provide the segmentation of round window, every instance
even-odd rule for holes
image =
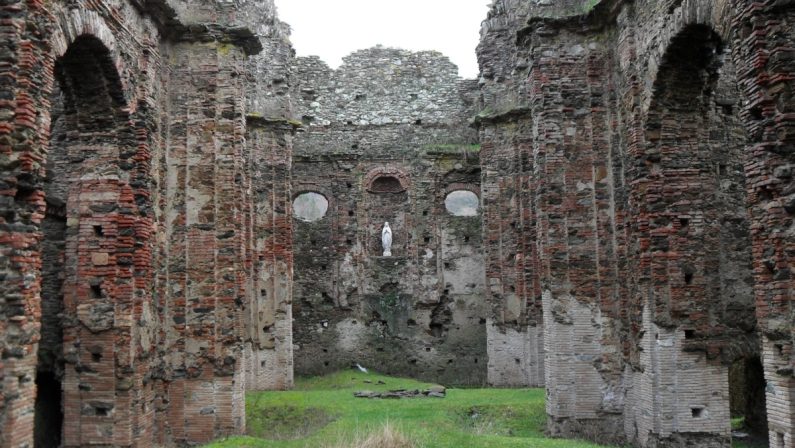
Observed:
[[[446,208],[449,213],[455,216],[478,216],[479,198],[475,193],[467,190],[458,190],[450,193],[446,196],[445,203]]]
[[[326,215],[329,205],[328,200],[321,194],[313,192],[299,194],[293,201],[293,212],[295,217],[300,220],[307,222],[311,222],[318,221]]]

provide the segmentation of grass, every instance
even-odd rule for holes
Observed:
[[[543,430],[546,418],[544,408],[544,391],[540,389],[448,389],[446,398],[420,398],[393,400],[355,398],[352,392],[366,390],[379,392],[394,389],[425,389],[433,384],[353,371],[344,371],[330,376],[298,380],[294,391],[249,393],[247,397],[247,424],[250,437],[234,437],[212,443],[208,448],[246,447],[251,448],[347,448],[351,447],[450,448],[468,447],[473,448],[595,448],[599,445],[578,441],[551,439],[544,436]]]
[[[455,153],[476,153],[480,151],[481,147],[479,144],[435,144],[431,145],[426,145],[422,148],[428,151],[432,152]]]
[[[426,389],[433,384],[356,371],[345,371],[328,376],[299,379],[294,391],[248,393],[246,402],[248,437],[233,437],[213,443],[206,448],[458,448],[595,448],[601,446],[586,442],[546,438],[543,433],[546,420],[543,389],[448,389],[446,398],[420,398],[395,400],[354,398],[353,392],[366,390],[380,392],[396,389]],[[760,446],[750,442],[734,441],[733,448],[752,448]],[[733,419],[732,427],[739,430],[743,425],[743,419]]]
[[[602,0],[588,0],[583,6],[583,11],[584,13],[588,13],[594,9],[600,2]]]

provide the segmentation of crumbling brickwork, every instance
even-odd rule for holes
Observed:
[[[771,447],[795,448],[792,299],[795,119],[795,4],[788,0],[496,0],[481,29],[479,82],[460,80],[451,62],[436,52],[415,53],[378,47],[353,53],[334,71],[316,58],[294,58],[287,25],[278,20],[272,0],[11,1],[0,8],[0,447],[186,446],[245,431],[245,391],[291,388],[294,373],[321,374],[358,363],[391,373],[450,383],[547,387],[548,433],[646,447],[727,447],[731,444],[730,412],[744,412],[750,426],[767,431]],[[382,254],[381,230],[386,220],[392,224],[392,256]],[[306,193],[319,202],[307,217],[292,210]]]
[[[245,344],[244,310],[252,310],[253,257],[263,253],[259,266],[289,285],[289,245],[291,228],[275,219],[258,227],[261,232],[279,228],[277,248],[256,250],[251,244],[252,183],[260,196],[284,196],[280,213],[289,216],[289,169],[282,169],[281,182],[262,182],[251,170],[253,153],[246,145],[247,110],[285,122],[290,110],[288,97],[268,81],[286,78],[286,60],[292,57],[284,25],[277,21],[272,1],[221,5],[210,2],[111,2],[43,3],[12,2],[2,6],[0,152],[2,161],[0,237],[0,353],[0,447],[47,446],[139,446],[196,444],[245,430]],[[276,126],[270,134],[276,142],[262,148],[289,168],[292,126]],[[281,378],[292,378],[290,363],[275,364]],[[261,58],[270,58],[275,66],[263,71]]]
[[[790,31],[793,9],[789,2],[696,1],[513,2],[497,1],[483,27],[479,52],[483,106],[479,117],[485,186],[500,185],[503,165],[528,176],[508,214],[484,213],[486,252],[517,248],[518,260],[538,260],[526,284],[539,284],[541,307],[532,293],[525,302],[531,317],[542,313],[549,431],[561,436],[584,436],[601,441],[627,441],[643,446],[729,446],[729,365],[764,357],[771,446],[793,446],[789,404],[791,400],[790,331],[788,286],[790,270],[786,255],[790,219],[786,200],[790,179],[785,148],[791,148],[792,37]],[[525,212],[531,219],[514,240],[487,239],[491,229],[500,229]],[[509,315],[515,300],[503,288],[491,291],[498,315]],[[505,260],[487,273],[505,271]]]
[[[480,194],[480,171],[475,132],[467,124],[472,115],[476,83],[458,79],[455,66],[437,52],[414,53],[378,47],[349,55],[338,70],[331,70],[317,58],[298,58],[294,72],[294,100],[305,127],[296,137],[293,182],[293,195],[311,191],[323,195],[330,205],[324,217],[311,223],[295,219],[295,295],[293,303],[296,373],[317,374],[349,367],[354,362],[386,372],[460,384],[478,384],[484,382],[486,363],[480,216],[452,216],[444,206],[448,192],[466,190]],[[387,220],[393,231],[392,257],[382,257],[381,228]]]

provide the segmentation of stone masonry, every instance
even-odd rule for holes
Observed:
[[[483,25],[480,49],[482,107],[478,119],[482,149],[485,252],[512,255],[489,263],[486,271],[499,325],[527,333],[510,343],[518,351],[542,341],[550,434],[649,447],[676,446],[730,446],[730,384],[761,376],[730,377],[731,365],[751,365],[762,357],[766,385],[748,385],[750,391],[765,388],[771,447],[795,447],[792,423],[792,321],[789,314],[791,275],[789,227],[792,223],[790,156],[793,145],[794,4],[789,1],[578,1],[564,2],[497,0]],[[759,399],[748,396],[741,401],[764,406]]]
[[[293,53],[272,2],[63,2],[11,1],[0,6],[0,165],[0,277],[0,447],[59,446],[139,446],[196,444],[245,430],[244,394],[250,357],[274,359],[265,366],[270,382],[258,382],[257,387],[288,387],[293,376],[287,348],[278,357],[269,353],[290,344],[289,295],[291,269],[289,202],[291,146],[290,103],[284,87]],[[273,321],[279,311],[287,314],[278,327],[262,326],[262,332],[249,332],[247,322]],[[282,197],[280,204],[264,197]]]
[[[331,70],[317,58],[297,58],[294,70],[293,98],[305,128],[296,136],[293,193],[316,192],[326,197],[330,208],[323,218],[312,223],[295,219],[295,290],[293,306],[296,373],[305,375],[326,373],[349,367],[353,362],[389,373],[457,384],[483,384],[487,365],[480,216],[452,216],[445,208],[446,193],[464,190],[480,194],[480,168],[475,131],[468,126],[476,99],[477,83],[458,79],[454,64],[434,51],[417,53],[378,47],[350,54],[338,70]],[[381,228],[388,220],[394,233],[392,257],[382,257]]]
[[[795,238],[795,1],[782,0],[494,0],[481,28],[479,80],[462,80],[442,54],[377,47],[354,52],[334,71],[316,57],[296,58],[272,0],[10,0],[0,3],[0,448],[196,446],[226,435],[245,433],[245,391],[292,388],[294,374],[325,374],[357,363],[380,371],[449,384],[545,387],[549,435],[644,447],[731,447],[730,417],[738,412],[776,448],[795,448],[795,325],[792,315]],[[387,220],[393,229],[392,257],[383,256],[379,232]]]

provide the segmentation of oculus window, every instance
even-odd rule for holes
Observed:
[[[479,197],[473,192],[466,190],[457,190],[448,194],[445,199],[445,207],[449,213],[455,216],[477,216],[479,208]]]
[[[293,202],[293,209],[294,217],[305,222],[314,222],[323,218],[326,214],[329,207],[329,203],[325,196],[319,193],[313,192],[307,192],[297,195]]]

